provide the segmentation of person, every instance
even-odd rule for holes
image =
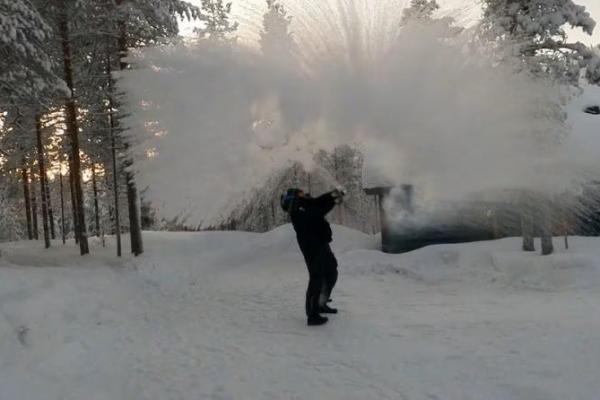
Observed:
[[[316,198],[312,197],[300,189],[294,188],[287,190],[281,197],[282,208],[289,213],[296,234],[299,247],[304,257],[308,269],[309,279],[305,304],[308,326],[321,325],[327,322],[328,318],[319,315],[324,313],[333,314],[337,313],[337,309],[329,307],[327,303],[330,299],[331,293],[337,281],[338,275],[336,258],[331,249],[330,244],[332,240],[332,231],[329,223],[325,217],[336,205],[342,203],[344,194],[343,190],[337,189]]]

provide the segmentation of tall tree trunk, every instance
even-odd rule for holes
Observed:
[[[522,247],[523,251],[530,252],[535,251],[535,247],[533,230],[533,219],[531,215],[522,215],[521,219],[522,233]]]
[[[76,198],[74,186],[74,180],[72,163],[70,156],[69,181],[70,198],[71,206],[72,214],[73,214],[72,218],[72,222],[74,237],[76,244],[79,244],[78,216],[76,204]]]
[[[133,174],[129,170],[131,167],[131,161],[126,160],[125,167],[127,169],[126,176],[127,193],[130,228],[131,250],[134,255],[137,256],[143,253],[143,243],[140,216],[140,207],[137,188]]]
[[[275,200],[273,200],[270,202],[271,210],[272,223],[271,227],[272,229],[277,226],[276,211]]]
[[[48,210],[48,214],[50,226],[51,237],[53,240],[56,239],[56,234],[54,216],[54,212],[53,210],[51,197],[50,182],[49,183],[47,179],[46,184],[46,194]]]
[[[81,255],[89,254],[89,247],[87,238],[81,172],[80,148],[79,143],[79,130],[76,106],[73,94],[74,86],[72,58],[68,19],[66,4],[66,0],[62,0],[62,10],[59,23],[59,33],[61,37],[64,68],[64,80],[72,94],[66,100],[66,129],[71,142],[71,153],[73,169],[72,172],[75,195],[75,203],[74,207],[77,211],[77,218],[76,231],[78,235]]]
[[[30,191],[29,182],[29,177],[27,167],[27,163],[25,157],[23,157],[22,162],[21,170],[22,178],[23,190],[25,206],[26,217],[28,238],[29,240],[33,240],[32,216]]]
[[[51,244],[50,239],[50,235],[48,217],[47,191],[46,186],[46,179],[47,179],[45,167],[41,120],[39,115],[36,112],[35,119],[37,146],[37,155],[40,180],[40,192],[42,212],[42,220],[45,248],[49,248]]]
[[[524,195],[521,204],[521,220],[522,236],[523,240],[522,245],[522,250],[527,252],[531,252],[535,251],[534,232],[534,218],[533,213],[532,200],[529,195]]]
[[[138,191],[133,173],[131,172],[132,162],[130,155],[126,155],[124,164],[126,179],[130,229],[131,250],[134,255],[137,256],[143,253],[143,242],[140,217],[140,207]],[[120,32],[118,42],[120,57],[120,69],[124,70],[128,68],[128,64],[125,58],[128,52],[127,43],[127,23],[126,16],[119,21],[119,28]],[[122,5],[126,0],[116,0],[117,7]],[[125,143],[126,148],[129,146]]]
[[[553,253],[554,249],[552,237],[552,224],[551,203],[549,200],[543,199],[541,201],[541,239],[542,255],[549,255]]]
[[[63,175],[61,170],[59,180],[60,178],[60,191],[61,213],[61,230],[62,240],[63,244],[66,244],[66,234],[65,221],[64,192]]]
[[[107,189],[107,191],[111,191],[114,196],[114,192],[112,188],[112,173],[109,173],[109,171],[112,171],[112,162],[111,162],[104,165],[104,169],[106,172],[104,175],[105,180],[104,184]],[[108,217],[110,221],[112,225],[111,231],[110,229],[109,234],[114,235],[116,234],[115,223],[114,201],[108,204]]]
[[[33,237],[35,240],[39,240],[38,218],[37,207],[37,199],[35,187],[35,177],[32,173],[31,178],[31,184],[30,188],[32,209],[32,223]]]
[[[130,236],[131,250],[134,255],[137,256],[143,253],[143,240],[141,226],[141,206],[137,187],[133,173],[131,172],[132,162],[129,155],[126,155],[124,165],[126,184],[126,188],[128,207],[128,211],[130,231]],[[126,150],[129,146],[125,143]]]
[[[92,161],[92,181],[94,200],[95,222],[95,235],[100,238],[100,222],[99,213],[98,194],[96,174],[95,164]]]
[[[118,178],[119,174],[116,151],[116,124],[114,114],[113,84],[112,75],[112,64],[109,51],[107,51],[108,57],[107,64],[107,68],[109,88],[109,93],[108,104],[109,110],[108,114],[109,118],[109,133],[111,144],[112,177],[114,204],[114,227],[117,245],[117,256],[121,258],[122,254],[121,225],[120,224],[119,196]]]
[[[554,250],[553,242],[551,234],[542,234],[541,239],[542,255],[549,255],[553,254]]]

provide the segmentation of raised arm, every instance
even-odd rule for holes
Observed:
[[[320,196],[316,198],[310,199],[310,212],[316,214],[321,215],[325,215],[333,209],[336,204],[335,197],[333,196],[333,192],[329,192]]]

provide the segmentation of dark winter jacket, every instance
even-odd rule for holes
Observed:
[[[293,208],[290,213],[292,223],[297,235],[298,243],[303,251],[324,244],[329,244],[332,240],[332,231],[329,223],[325,218],[326,214],[330,212],[335,205],[335,200],[331,193],[328,193],[316,198],[298,198]]]

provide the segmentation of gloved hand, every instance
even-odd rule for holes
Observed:
[[[331,194],[334,199],[336,204],[341,204],[345,195],[346,194],[344,190],[340,188],[337,188],[331,192]]]

